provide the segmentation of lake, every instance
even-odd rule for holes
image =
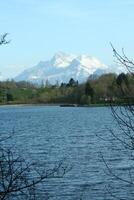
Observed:
[[[48,168],[48,169],[62,161],[64,166],[71,168],[65,175],[63,178],[47,180],[41,192],[47,192],[50,199],[59,200],[65,199],[69,200],[74,199],[89,199],[93,200],[114,199],[114,194],[121,199],[131,199],[133,190],[130,185],[119,180],[115,177],[109,174],[102,157],[102,155],[113,173],[127,179],[129,178],[129,169],[133,170],[134,162],[128,155],[128,151],[121,146],[119,142],[115,138],[111,136],[109,129],[112,128],[119,133],[119,130],[111,114],[110,108],[103,107],[99,108],[77,107],[40,106],[0,106],[0,130],[2,135],[5,135],[14,131],[12,138],[7,141],[5,145],[11,146],[14,150],[28,161],[35,161],[37,166]],[[42,196],[41,199],[45,199]]]

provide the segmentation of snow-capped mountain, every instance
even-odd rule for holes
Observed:
[[[85,82],[90,75],[93,74],[100,75],[108,71],[108,67],[96,58],[95,57],[91,57],[87,55],[80,55],[68,54],[60,52],[56,54],[55,54],[53,58],[52,59],[48,61],[40,62],[35,66],[22,72],[22,73],[15,78],[16,81],[21,81],[23,80],[38,83],[49,81],[51,84],[55,84],[58,80],[59,83],[63,82],[67,82],[72,78],[79,81],[80,82]]]

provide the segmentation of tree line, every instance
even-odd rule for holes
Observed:
[[[95,78],[89,78],[86,82],[82,84],[72,78],[71,78],[68,83],[64,83],[52,85],[47,81],[47,84],[38,85],[28,82],[24,81],[16,82],[13,80],[0,81],[0,104],[26,104],[30,103],[34,104],[38,103],[61,104],[75,104],[79,105],[102,104],[109,104],[111,101],[116,103],[120,102],[125,103],[123,96],[123,91],[129,91],[129,97],[134,95],[134,78],[131,73],[126,74],[122,73],[118,75],[113,73],[104,74],[99,77]]]

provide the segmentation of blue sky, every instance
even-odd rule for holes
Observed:
[[[0,71],[5,78],[14,76],[26,68],[36,65],[39,61],[51,58],[57,51],[61,51],[69,53],[82,53],[97,57],[103,62],[108,65],[112,65],[114,61],[111,48],[108,42],[112,42],[116,48],[120,50],[124,47],[128,55],[134,58],[134,0],[58,0],[2,0],[0,4],[1,9],[0,14],[0,32],[2,33],[7,32],[11,34],[7,37],[12,40],[9,45],[0,47]]]

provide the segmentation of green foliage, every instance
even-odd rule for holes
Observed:
[[[78,86],[78,81],[76,81],[72,78],[68,81],[70,82],[66,85],[69,87],[73,87]]]
[[[93,97],[94,93],[94,91],[89,82],[88,81],[85,85],[85,93],[88,97],[89,96]]]
[[[12,94],[8,93],[7,94],[7,102],[12,101],[14,100],[12,99],[14,99]]]
[[[41,103],[45,103],[45,104],[49,103],[54,104],[52,103],[63,104],[61,103],[70,104],[78,104],[82,105],[99,104],[104,103],[102,104],[109,103],[112,99],[115,103],[117,102],[121,102],[122,94],[121,88],[126,93],[129,86],[129,91],[128,95],[134,95],[134,77],[130,74],[121,74],[118,76],[115,74],[109,73],[111,74],[106,74],[101,76],[96,79],[92,80],[88,80],[86,83],[80,84],[78,82],[71,78],[68,83],[63,83],[59,86],[58,82],[54,85],[50,85],[50,83],[46,80],[47,85],[43,83],[39,86],[24,81],[18,82],[13,81],[15,80],[8,81],[10,80],[0,82],[0,104],[14,104]]]
[[[83,105],[90,105],[91,103],[91,97],[86,95],[82,95],[80,100],[80,104]]]
[[[118,86],[119,85],[120,87],[124,82],[127,86],[128,84],[127,74],[126,76],[124,73],[120,73],[122,74],[119,74],[116,80]]]

